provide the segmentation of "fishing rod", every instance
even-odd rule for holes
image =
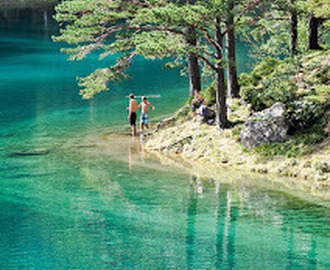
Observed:
[[[136,96],[134,95],[135,98],[140,98],[144,97],[149,98],[159,98],[162,96],[159,94],[155,95],[142,95]],[[124,96],[127,98],[129,98],[129,96]]]

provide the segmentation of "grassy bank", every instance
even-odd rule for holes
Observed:
[[[230,104],[229,119],[232,124],[230,128],[220,132],[217,126],[210,126],[206,124],[200,124],[195,117],[191,117],[190,108],[187,106],[178,111],[175,116],[162,122],[164,127],[155,131],[145,146],[149,151],[156,152],[163,160],[172,161],[172,165],[177,166],[189,167],[197,174],[217,176],[221,170],[258,174],[272,175],[274,180],[293,188],[304,189],[311,193],[326,199],[330,199],[330,164],[329,119],[330,115],[329,106],[329,54],[324,52],[306,56],[296,66],[296,70],[289,66],[295,64],[277,61],[270,67],[268,59],[268,65],[262,68],[258,67],[250,74],[243,74],[241,78],[242,90],[241,94],[242,99],[233,99]],[[245,121],[251,113],[268,107],[279,101],[285,103],[288,109],[288,118],[290,122],[290,129],[285,142],[259,146],[255,148],[244,148],[240,143],[239,135]],[[209,89],[203,93],[208,96],[208,102],[212,105],[212,95]]]

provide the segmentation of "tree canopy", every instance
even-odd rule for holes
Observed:
[[[57,5],[55,19],[61,24],[60,36],[54,37],[55,41],[69,43],[70,47],[61,50],[69,54],[71,60],[80,60],[93,52],[99,54],[100,60],[114,54],[118,60],[110,66],[97,69],[91,74],[84,78],[79,78],[79,84],[82,88],[80,92],[83,98],[87,99],[102,91],[107,90],[109,81],[117,82],[129,77],[127,70],[136,55],[151,59],[173,59],[165,65],[170,68],[186,66],[188,61],[195,57],[195,70],[199,70],[199,66],[214,76],[216,83],[217,107],[219,127],[225,127],[227,123],[225,80],[224,72],[225,68],[225,57],[224,38],[227,34],[227,70],[235,73],[235,56],[234,30],[238,27],[241,35],[254,44],[262,58],[268,55],[289,55],[289,51],[305,50],[306,46],[296,42],[306,39],[306,31],[297,31],[301,28],[307,28],[307,14],[324,17],[328,15],[328,8],[325,0],[311,0],[307,1],[295,0],[238,0],[171,1],[167,0],[94,0],[90,1],[76,0],[66,0]],[[298,23],[298,13],[302,18],[302,23]],[[291,45],[287,42],[291,34]],[[194,76],[199,76],[198,71]]]

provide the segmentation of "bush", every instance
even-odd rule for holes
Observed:
[[[267,58],[266,58],[254,68],[252,74],[260,76],[261,78],[269,75],[279,66],[280,62],[279,60],[274,58],[269,57]]]
[[[279,60],[273,59],[266,59],[256,66],[254,70],[249,74],[241,74],[239,80],[241,87],[241,97],[250,104],[253,110],[258,111],[271,106],[276,102],[281,102],[285,104],[287,108],[286,117],[289,123],[289,133],[288,140],[282,143],[274,143],[270,145],[263,145],[252,150],[264,157],[271,157],[277,155],[284,155],[288,157],[302,156],[310,153],[317,149],[317,145],[325,136],[323,128],[326,123],[326,112],[330,106],[330,96],[329,73],[330,69],[328,64],[329,53],[321,53],[323,54],[301,56],[294,59]],[[232,134],[237,136],[237,131]]]
[[[264,109],[270,107],[277,102],[288,103],[296,97],[295,92],[297,87],[292,83],[288,81],[270,77],[271,78],[264,79],[262,83],[257,86],[251,86],[253,85],[245,86],[241,87],[241,97],[247,102],[251,104],[251,108],[256,111],[259,111]]]
[[[211,106],[216,103],[216,97],[215,82],[211,82],[213,83],[208,87],[201,91],[200,93],[204,98],[208,106]]]
[[[294,75],[293,63],[285,64],[281,63],[279,60],[271,58],[267,58],[254,68],[254,70],[249,74],[240,74],[239,81],[241,85],[241,90],[240,95],[246,102],[250,103],[253,110],[259,111],[271,106],[275,103],[278,102],[288,103],[295,98],[296,85],[289,78]]]
[[[251,108],[256,111],[262,110],[271,106],[277,102],[282,102],[287,106],[288,110],[287,116],[290,124],[290,132],[306,128],[316,122],[325,124],[325,110],[330,104],[329,95],[330,91],[328,83],[329,69],[326,62],[322,63],[324,56],[311,57],[299,57],[295,59],[280,60],[268,58],[263,61],[249,74],[243,74],[240,76],[241,90],[241,97],[247,102],[251,104]]]
[[[303,129],[318,122],[323,125],[325,120],[325,106],[323,103],[306,99],[299,100],[295,100],[289,104],[287,113],[289,121],[291,132],[298,130]]]

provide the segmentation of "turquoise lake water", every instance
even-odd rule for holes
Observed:
[[[113,86],[108,94],[101,94],[91,101],[81,100],[76,83],[75,76],[85,76],[100,64],[92,57],[82,62],[66,62],[66,56],[59,53],[60,45],[52,43],[49,36],[57,32],[57,27],[44,11],[14,10],[0,15],[0,254],[0,270],[51,269],[222,269],[330,269],[329,237],[330,233],[330,212],[328,204],[318,199],[299,197],[268,187],[243,176],[233,179],[233,184],[207,179],[199,179],[180,170],[162,165],[144,152],[139,143],[128,138],[109,134],[118,127],[128,127],[125,95],[131,92],[138,94],[161,94],[161,98],[152,100],[157,109],[151,115],[153,119],[172,112],[186,101],[187,79],[179,76],[178,71],[162,71],[161,62],[138,59],[131,68],[132,80]],[[240,44],[238,53],[240,70],[246,70],[247,48]],[[24,153],[34,153],[40,155],[24,155]]]

